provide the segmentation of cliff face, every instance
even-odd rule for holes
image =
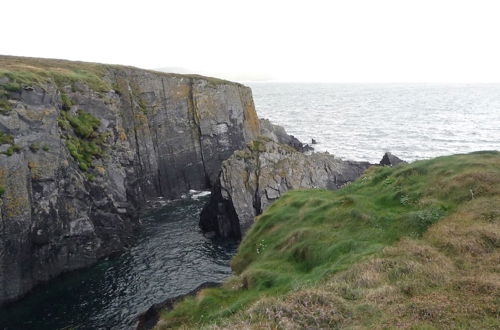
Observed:
[[[210,201],[201,213],[200,226],[204,231],[213,231],[222,237],[240,238],[253,222],[254,218],[265,210],[286,191],[294,189],[319,188],[333,190],[339,189],[343,185],[356,179],[372,164],[366,162],[344,161],[326,153],[314,153],[307,155],[287,145],[278,143],[267,137],[261,137],[248,144],[243,150],[237,151],[227,160],[223,162],[218,182],[214,185]]]
[[[0,56],[0,304],[20,297],[34,286],[61,273],[90,265],[99,258],[121,250],[131,239],[136,223],[135,211],[149,199],[160,196],[175,197],[190,189],[208,189],[216,181],[221,162],[259,134],[259,122],[256,115],[250,89],[242,85],[209,78],[166,74],[125,67],[61,61]]]

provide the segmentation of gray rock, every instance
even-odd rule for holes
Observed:
[[[395,166],[399,164],[403,164],[407,163],[406,161],[402,160],[396,156],[395,156],[389,152],[386,152],[383,157],[379,164],[383,166]]]
[[[314,149],[307,144],[303,143],[292,135],[287,134],[284,128],[281,126],[273,124],[267,119],[260,119],[260,135],[270,138],[270,139],[282,144],[287,145],[301,152],[306,152],[311,151]]]
[[[299,152],[289,146],[278,143],[266,137],[261,137],[247,145],[245,149],[237,151],[227,160],[223,162],[218,181],[212,190],[211,199],[202,212],[200,218],[200,227],[205,231],[215,231],[220,237],[239,239],[253,222],[255,216],[259,215],[284,193],[289,190],[304,188],[318,188],[335,190],[359,177],[371,164],[366,162],[344,161],[326,153],[313,153],[309,155]]]
[[[255,111],[250,88],[242,85],[195,76],[172,75],[125,67],[103,66],[104,78],[114,90],[95,92],[84,82],[78,81],[66,86],[50,82],[35,86],[26,86],[19,91],[9,92],[8,98],[16,105],[7,115],[0,113],[0,131],[13,137],[20,150],[10,155],[0,154],[0,187],[4,191],[0,198],[0,304],[17,299],[37,285],[62,273],[91,265],[101,258],[120,251],[130,243],[138,224],[137,210],[149,200],[158,197],[175,198],[191,189],[209,189],[217,180],[221,162],[260,134],[260,124]],[[62,128],[57,123],[63,112],[62,92],[74,103],[66,110],[74,115],[78,109],[85,111],[99,119],[101,124],[96,131],[107,135],[102,146],[102,155],[94,160],[94,167],[87,172],[81,170],[66,146],[68,139],[76,134]],[[0,151],[6,151],[10,145],[3,144]],[[0,81],[4,84],[10,81],[3,76]]]

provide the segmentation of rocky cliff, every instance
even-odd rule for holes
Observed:
[[[227,160],[222,163],[222,168],[218,180],[214,186],[209,204],[203,210],[200,219],[200,227],[205,231],[212,231],[223,237],[240,238],[253,222],[254,217],[260,214],[266,209],[285,192],[292,189],[317,188],[335,190],[359,177],[371,164],[366,162],[344,161],[326,153],[314,153],[307,155],[289,146],[276,142],[268,137],[260,137],[247,145],[243,150],[237,151]]]
[[[204,77],[167,74],[126,67],[64,61],[0,56],[0,304],[19,298],[37,284],[64,272],[88,266],[101,257],[120,251],[130,241],[136,222],[135,211],[149,199],[160,196],[175,197],[190,189],[208,189],[216,182],[221,162],[258,135],[260,130],[250,89],[240,84]]]

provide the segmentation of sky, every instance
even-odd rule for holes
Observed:
[[[1,5],[2,23],[0,54],[55,58],[130,65],[148,69],[162,69],[184,73],[197,73],[241,81],[344,82],[408,82],[483,83],[500,82],[500,1],[496,0],[309,0],[303,1],[259,0],[245,1],[231,0],[179,1],[77,0],[32,0],[14,1],[4,0]]]

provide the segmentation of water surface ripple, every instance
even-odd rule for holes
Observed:
[[[143,219],[144,223],[141,234],[135,245],[118,257],[107,259],[88,269],[72,272],[54,280],[17,303],[0,310],[0,329],[95,329],[102,328],[125,329],[130,328],[134,316],[144,311],[152,305],[168,298],[189,292],[202,283],[208,281],[220,282],[231,274],[229,262],[236,249],[236,243],[222,243],[205,238],[200,231],[197,224],[200,210],[208,197],[203,197],[198,200],[189,198],[169,203],[152,211]]]
[[[285,127],[287,131],[305,142],[310,142],[312,138],[318,140],[317,151],[327,151],[344,159],[362,160],[378,162],[385,151],[390,151],[402,158],[410,161],[457,153],[463,153],[480,150],[500,150],[500,84],[343,84],[269,83],[250,83],[259,117],[267,118],[276,123]]]

